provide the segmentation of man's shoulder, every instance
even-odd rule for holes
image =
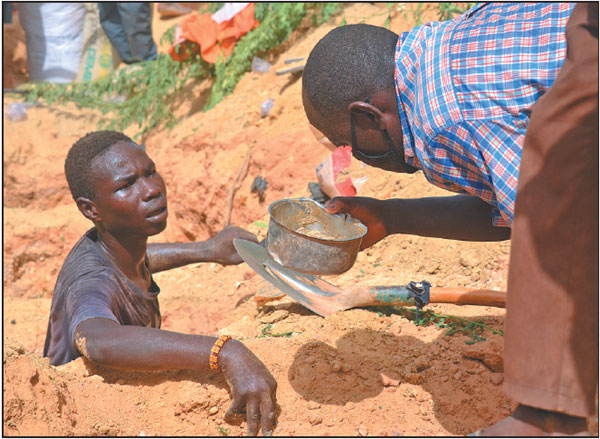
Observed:
[[[64,261],[61,269],[59,273],[55,290],[55,295],[58,290],[70,285],[77,281],[81,281],[87,278],[94,279],[112,277],[114,267],[107,261],[106,257],[99,247],[96,230],[92,228],[85,233],[69,252]]]

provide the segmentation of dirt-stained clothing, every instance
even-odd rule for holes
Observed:
[[[105,318],[126,325],[160,328],[161,318],[158,301],[159,288],[152,278],[149,291],[144,291],[126,277],[108,258],[100,246],[96,228],[92,228],[80,239],[67,256],[60,271],[54,291],[43,355],[50,358],[51,365],[62,365],[82,355],[74,345],[74,333],[79,324],[90,318]]]
[[[511,239],[511,256],[509,269],[504,357],[505,373],[504,390],[507,395],[522,404],[581,417],[595,413],[594,396],[598,383],[598,144],[598,3],[577,4],[566,27],[567,56],[553,86],[535,105],[525,138]]]

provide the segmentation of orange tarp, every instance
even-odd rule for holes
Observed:
[[[181,38],[196,43],[200,46],[200,52],[202,57],[206,62],[215,64],[220,55],[227,57],[231,54],[236,41],[259,24],[254,17],[254,3],[250,4],[230,19],[221,23],[218,23],[212,19],[211,14],[194,14],[181,23]],[[180,54],[175,53],[175,47],[181,40],[179,40],[170,48],[169,52],[174,60],[185,60],[189,55],[184,51]]]

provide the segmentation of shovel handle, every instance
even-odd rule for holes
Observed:
[[[430,288],[430,303],[450,303],[460,305],[466,304],[471,305],[491,306],[505,308],[506,306],[506,292],[493,290],[481,290],[469,288]]]
[[[408,291],[406,286],[376,286],[372,287],[360,285],[356,285],[347,289],[340,300],[344,302],[346,308],[358,306],[375,306],[408,305],[413,303],[408,298]],[[460,305],[470,305],[491,306],[504,308],[506,301],[506,293],[501,291],[489,290],[481,290],[470,288],[441,288],[431,287],[430,293],[429,303],[448,303]]]

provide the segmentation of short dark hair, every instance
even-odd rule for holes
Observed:
[[[84,197],[91,200],[95,199],[96,195],[95,189],[89,178],[90,174],[91,163],[94,158],[106,151],[115,144],[122,141],[134,143],[129,137],[122,133],[113,131],[96,131],[87,134],[72,145],[65,161],[65,173],[69,188],[75,201],[80,197]]]
[[[398,35],[386,28],[364,24],[353,24],[339,27],[331,31],[317,43],[310,54],[303,71],[302,88],[302,98],[308,100],[316,112],[327,120],[331,120],[345,114],[350,103],[359,100],[363,100],[373,93],[393,87],[394,81],[394,56]]]

